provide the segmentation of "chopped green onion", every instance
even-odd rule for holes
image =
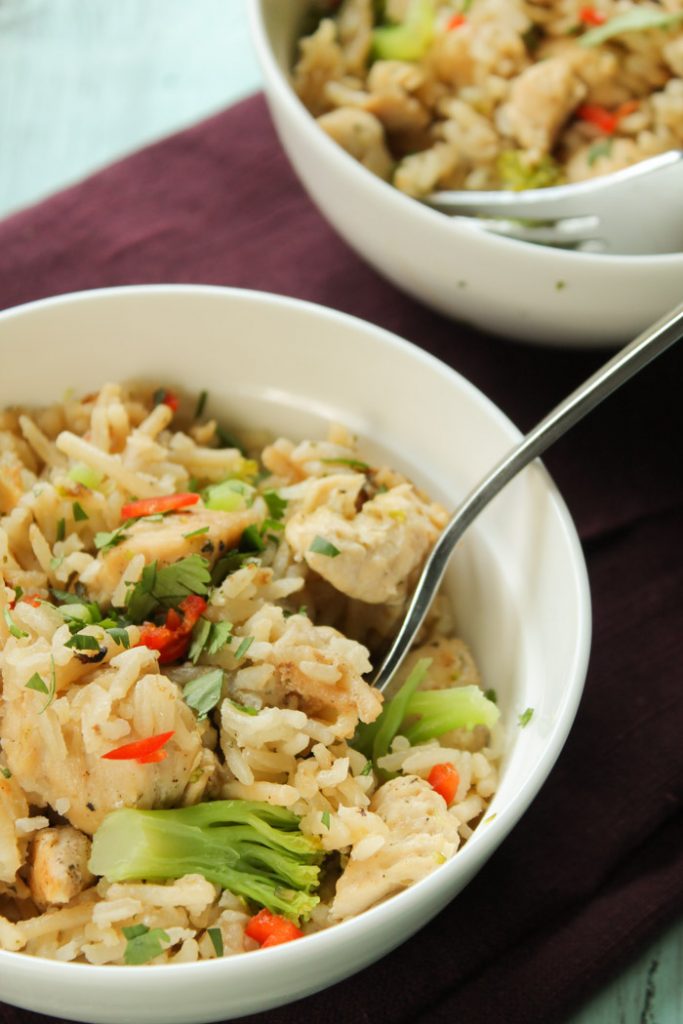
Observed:
[[[230,700],[230,704],[238,711],[243,714],[246,714],[251,716],[255,716],[259,714],[259,709],[246,705],[244,705],[233,700]]]
[[[240,551],[245,552],[262,551],[265,547],[265,543],[261,537],[259,529],[255,524],[252,524],[243,531],[239,545]]]
[[[529,707],[522,713],[518,717],[518,722],[519,726],[523,728],[529,723],[532,718],[534,712],[533,708]]]
[[[321,818],[321,822],[324,827],[329,830],[331,822],[330,812],[327,810],[322,813]]]
[[[76,463],[70,470],[68,474],[69,479],[86,487],[91,490],[96,490],[102,482],[103,478],[101,473],[84,463]]]
[[[64,517],[58,520],[56,532],[56,541],[60,542],[64,541],[66,534],[66,523]]]
[[[222,933],[219,927],[208,928],[207,933],[213,945],[217,957],[222,957],[224,953],[224,947]]]
[[[183,534],[184,539],[189,539],[198,536],[203,535],[209,532],[210,527],[208,526],[201,527],[193,531],[188,532]]]
[[[336,546],[322,537],[316,536],[310,546],[309,551],[330,557],[337,557],[341,552]]]
[[[88,514],[84,510],[79,502],[74,502],[72,506],[73,517],[75,522],[84,521],[88,520],[89,518]]]
[[[206,390],[202,390],[199,394],[194,414],[194,419],[196,420],[201,418],[204,412],[204,411],[208,397],[208,393]]]
[[[19,639],[25,638],[29,636],[29,634],[16,625],[8,609],[6,607],[3,611],[3,616],[10,633],[14,638]]]
[[[658,11],[651,8],[639,8],[635,7],[610,19],[603,24],[592,29],[583,34],[579,40],[580,45],[587,47],[597,46],[621,34],[632,32],[639,32],[656,29],[665,30],[675,26],[683,21],[683,12],[674,12],[662,10]]]
[[[204,490],[204,503],[207,509],[231,512],[244,510],[252,502],[255,491],[253,487],[240,480],[233,478],[208,487]]]
[[[243,639],[238,648],[235,654],[235,658],[238,660],[242,659],[246,654],[254,641],[254,636],[248,636]]]

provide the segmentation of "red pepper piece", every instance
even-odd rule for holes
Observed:
[[[253,917],[249,921],[245,929],[245,933],[260,944],[261,948],[277,945],[302,937],[303,933],[292,922],[281,916],[275,914],[264,908]]]
[[[26,594],[22,596],[21,600],[26,603],[35,608],[40,607],[42,600],[39,595],[35,594]]]
[[[465,24],[467,20],[464,14],[456,13],[448,20],[445,27],[447,32],[458,28]]]
[[[606,15],[593,7],[587,6],[581,8],[579,12],[579,20],[582,24],[593,27],[601,25],[606,21]]]
[[[102,759],[119,760],[134,760],[144,764],[148,760],[161,760],[167,755],[164,751],[162,758],[150,756],[160,752],[164,745],[174,734],[174,730],[126,744],[102,755]]]
[[[592,104],[583,104],[576,109],[576,116],[580,119],[592,124],[605,134],[613,134],[616,130],[619,118],[616,113],[608,111],[606,108]]]
[[[123,506],[121,510],[121,516],[124,520],[165,513],[171,511],[177,511],[195,505],[199,500],[199,494],[188,492],[137,500]]]
[[[456,768],[451,762],[436,764],[431,770],[427,780],[433,789],[442,796],[448,805],[451,804],[456,794],[460,779]]]
[[[173,392],[167,391],[163,400],[163,404],[167,405],[174,413],[177,412],[180,403],[179,399]]]
[[[190,645],[192,630],[207,607],[207,601],[196,595],[190,595],[181,602],[179,609],[183,617],[174,609],[169,609],[164,626],[157,626],[151,623],[143,624],[137,646],[145,646],[160,653],[159,664],[167,664],[180,660],[185,656]]]

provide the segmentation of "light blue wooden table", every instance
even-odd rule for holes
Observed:
[[[245,0],[0,0],[0,216],[21,208],[82,177],[137,148],[205,117],[258,88],[261,78],[249,43]],[[643,953],[639,961],[607,987],[566,1024],[683,1024],[683,923]]]

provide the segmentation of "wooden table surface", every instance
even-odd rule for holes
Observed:
[[[260,75],[249,42],[245,0],[0,0],[0,216],[22,208],[145,144],[199,120],[260,87]],[[631,968],[609,984],[566,1024],[681,1024],[683,1020],[683,922],[645,951]]]

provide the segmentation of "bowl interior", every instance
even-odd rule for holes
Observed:
[[[309,304],[257,293],[205,287],[153,286],[85,293],[40,302],[0,315],[0,353],[4,367],[0,389],[0,407],[18,403],[39,404],[59,400],[67,388],[85,392],[107,381],[139,378],[190,392],[209,391],[207,410],[232,428],[256,428],[293,437],[324,436],[330,421],[345,424],[357,434],[370,461],[386,459],[452,508],[520,435],[507,419],[466,380],[417,348],[368,324]],[[485,511],[460,544],[447,575],[460,633],[472,646],[486,686],[496,689],[508,730],[501,786],[486,821],[454,859],[417,886],[364,915],[365,952],[324,960],[337,941],[351,950],[360,918],[304,941],[310,952],[292,947],[269,951],[286,964],[281,996],[254,987],[241,998],[239,981],[254,973],[250,955],[184,967],[201,976],[235,980],[235,1005],[220,1004],[219,1018],[254,1011],[337,980],[405,938],[471,877],[521,815],[556,759],[573,719],[583,685],[589,645],[590,613],[585,567],[571,518],[542,466],[526,469]],[[91,992],[97,976],[113,986],[121,970],[135,978],[131,999],[160,986],[142,979],[175,973],[176,968],[95,968],[42,962],[45,975],[75,986],[67,1015],[87,1020],[123,1020],[123,1007],[78,1009],[77,992]],[[16,954],[0,953],[15,965],[17,984],[0,981],[0,997],[50,1013],[49,992],[24,987],[42,963]],[[212,1012],[202,1002],[194,1011],[183,1005],[164,1020],[209,1020]],[[520,730],[515,719],[527,707],[535,708],[531,724]],[[136,1019],[156,1020],[151,1004]],[[319,970],[311,975],[316,948],[321,949]],[[390,939],[385,926],[394,921]]]

